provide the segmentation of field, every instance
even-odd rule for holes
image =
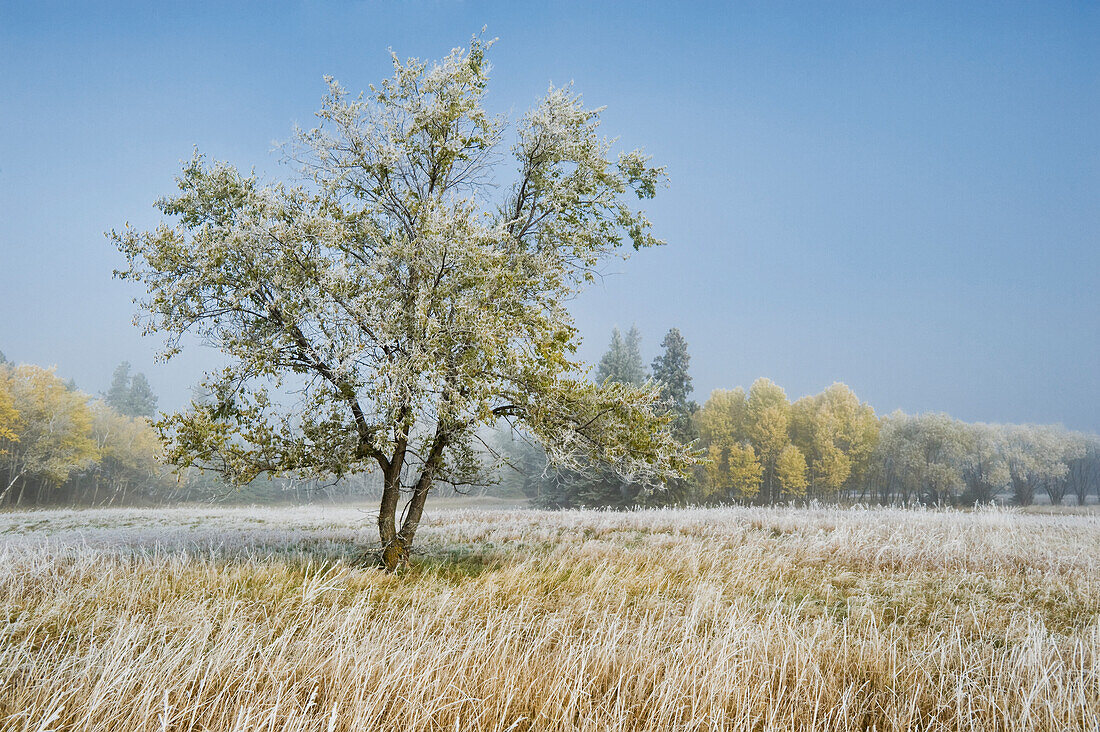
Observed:
[[[357,558],[373,538],[373,518],[368,507],[122,509],[2,513],[0,519],[0,728],[7,730],[758,730],[1057,730],[1100,729],[1100,515],[920,510],[754,509],[547,513],[520,509],[430,509],[413,569],[394,577],[362,565]]]

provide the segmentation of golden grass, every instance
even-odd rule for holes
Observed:
[[[353,508],[209,509],[53,511],[0,514],[0,728],[7,730],[758,730],[1059,730],[1100,728],[1100,516],[885,510],[785,509],[677,510],[624,513],[455,510],[437,511],[421,533],[424,550],[412,571],[397,577],[354,565],[356,548],[371,540],[371,516]]]

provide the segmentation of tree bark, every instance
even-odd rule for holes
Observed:
[[[378,519],[379,534],[382,550],[382,563],[388,571],[394,571],[403,561],[407,561],[407,551],[405,547],[400,546],[397,536],[396,521],[396,513],[400,498],[400,483],[401,465],[392,461],[390,466],[384,471],[384,479],[383,492]]]
[[[392,572],[409,563],[409,552],[423,513],[424,506],[434,478],[442,462],[442,457],[446,444],[446,431],[441,422],[437,427],[433,441],[420,476],[413,490],[400,531],[396,531],[396,512],[400,495],[400,469],[396,460],[392,462],[386,476],[379,520],[380,537],[382,545],[381,562],[386,570]]]

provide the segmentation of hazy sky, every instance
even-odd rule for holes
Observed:
[[[133,288],[110,275],[123,262],[101,233],[129,221],[144,228],[157,223],[152,201],[172,190],[174,176],[193,148],[268,176],[287,176],[271,143],[288,138],[294,123],[310,125],[330,73],[356,91],[389,74],[389,47],[402,56],[440,57],[485,26],[496,37],[490,106],[521,113],[552,83],[570,82],[594,105],[605,105],[604,130],[668,165],[672,185],[651,206],[651,217],[668,247],[639,254],[574,304],[586,359],[599,359],[613,326],[639,325],[647,360],[668,328],[678,325],[690,343],[697,398],[768,375],[794,398],[843,380],[879,411],[945,411],[966,420],[1056,422],[1100,431],[1100,3],[726,3],[318,2],[53,3],[0,1],[0,349],[12,360],[54,365],[88,392],[106,390],[113,367],[124,358],[149,375],[166,408],[180,407],[213,353],[194,349],[167,366],[151,360],[160,343],[131,326]]]

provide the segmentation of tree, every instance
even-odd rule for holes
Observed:
[[[962,472],[966,487],[966,500],[978,503],[991,503],[996,495],[1009,481],[1009,471],[1004,455],[1004,430],[998,425],[977,423],[963,426],[966,432],[962,462],[963,467]]]
[[[668,418],[657,414],[657,387],[588,382],[573,355],[578,335],[565,305],[611,256],[659,244],[645,215],[631,206],[629,197],[652,198],[665,173],[638,149],[612,156],[612,143],[599,135],[599,110],[588,109],[570,88],[554,88],[517,123],[509,156],[502,148],[507,121],[482,107],[488,81],[487,44],[474,37],[469,50],[457,49],[438,64],[393,58],[394,74],[366,95],[351,97],[332,78],[314,129],[298,132],[291,153],[306,179],[266,185],[223,162],[210,165],[197,153],[178,178],[179,193],[156,204],[172,221],[152,231],[109,232],[129,264],[119,276],[146,284],[147,330],[168,334],[167,357],[179,352],[182,333],[191,331],[223,351],[229,364],[203,382],[213,399],[159,421],[170,461],[181,467],[204,464],[240,485],[261,474],[311,473],[341,476],[374,465],[381,471],[382,494],[378,522],[383,562],[392,570],[406,559],[434,483],[467,484],[485,476],[475,447],[477,429],[504,419],[542,444],[555,465],[579,469],[603,462],[634,483],[657,483],[688,470],[692,456],[669,435]],[[402,491],[410,497],[400,525],[396,515]],[[511,178],[502,162],[510,157],[516,168]]]
[[[912,455],[910,467],[915,473],[925,502],[935,504],[954,502],[965,484],[962,474],[963,456],[965,452],[966,434],[962,424],[945,414],[920,414],[912,419],[912,436],[916,449]]]
[[[144,373],[136,373],[131,380],[129,399],[129,409],[125,414],[131,417],[142,417],[151,418],[155,415],[158,399],[151,387]]]
[[[872,456],[871,476],[879,485],[879,500],[885,503],[896,501],[906,504],[917,499],[936,504],[955,502],[965,484],[963,473],[967,443],[967,436],[964,425],[944,414],[907,415],[899,411],[883,419],[878,442]]]
[[[844,384],[836,382],[817,395],[805,397],[795,402],[791,410],[791,427],[792,441],[804,452],[809,464],[811,493],[816,497],[835,495],[843,489],[862,487],[866,480],[871,456],[879,435],[879,421],[870,405],[861,402],[852,390]]]
[[[645,383],[647,378],[640,351],[641,334],[633,325],[624,339],[618,328],[614,328],[608,350],[601,359],[596,372],[596,380],[602,383],[608,381],[639,386]]]
[[[873,488],[872,493],[874,500],[884,505],[895,503],[908,504],[911,500],[915,491],[911,478],[909,467],[912,461],[909,456],[914,445],[907,435],[908,417],[899,411],[883,418],[878,440],[870,458],[869,479]]]
[[[698,410],[698,405],[689,399],[693,390],[692,379],[689,372],[690,358],[687,348],[687,343],[677,328],[670,328],[661,343],[662,351],[652,362],[651,370],[654,381],[661,387],[663,402],[674,415],[673,432],[683,443],[691,442],[696,437],[692,422],[692,415]]]
[[[635,484],[616,475],[614,471],[597,464],[590,464],[581,469],[544,470],[541,477],[545,484],[540,504],[550,508],[600,507],[621,508],[637,504],[646,497],[645,486]],[[600,383],[614,383],[638,386],[645,384],[647,379],[640,352],[641,334],[633,325],[624,338],[617,327],[613,329],[609,349],[601,359],[596,372],[596,381]],[[660,402],[656,406],[658,413],[665,413]],[[669,492],[667,488],[676,485],[676,481],[666,486],[665,496]]]
[[[88,502],[95,503],[101,499],[112,503],[126,501],[127,494],[143,488],[151,489],[157,481],[159,469],[158,458],[161,448],[156,432],[145,418],[127,416],[119,413],[103,401],[97,401],[90,405],[93,417],[91,434],[96,443],[99,460],[89,477],[93,490]]]
[[[111,385],[105,397],[106,403],[119,414],[130,417],[146,417],[150,418],[154,416],[158,400],[147,380],[144,373],[130,374],[131,366],[129,362],[123,361],[114,371]]]
[[[1088,450],[1087,442],[1079,435],[1060,427],[1048,427],[1049,435],[1048,450],[1053,461],[1052,472],[1043,478],[1043,485],[1053,505],[1060,505],[1071,488],[1071,467],[1079,460],[1086,457]]]
[[[1073,439],[1079,444],[1080,454],[1068,461],[1068,470],[1066,478],[1070,490],[1075,496],[1079,505],[1084,505],[1087,501],[1090,492],[1100,491],[1100,437],[1081,433],[1073,433]]]
[[[748,437],[763,468],[763,476],[764,502],[769,503],[779,500],[779,487],[777,479],[776,464],[781,452],[790,442],[789,431],[790,405],[782,388],[765,378],[760,378],[755,381],[750,388],[746,405],[747,429]]]
[[[776,463],[776,474],[779,487],[787,497],[801,498],[805,496],[808,484],[807,475],[807,463],[801,450],[793,444],[788,444],[780,453]]]
[[[105,396],[106,403],[113,409],[121,413],[128,407],[131,379],[131,363],[124,361],[117,366],[112,375],[111,384]]]
[[[1052,482],[1062,480],[1069,470],[1065,456],[1065,450],[1061,430],[1049,426],[1029,425],[1011,425],[1005,429],[1004,454],[1013,491],[1013,501],[1020,505],[1032,505],[1038,491],[1048,487]],[[1056,494],[1051,494],[1052,502]],[[1061,494],[1056,500],[1061,501]]]
[[[696,427],[704,444],[708,445],[721,440],[742,441],[747,439],[746,421],[747,417],[747,398],[743,388],[738,387],[732,390],[719,389],[712,392],[706,403],[696,414]]]
[[[5,441],[5,453],[0,458],[0,470],[5,476],[0,485],[0,504],[12,494],[20,502],[29,481],[35,480],[54,487],[61,485],[75,472],[92,464],[98,459],[98,452],[91,436],[92,416],[87,403],[87,395],[67,389],[65,383],[50,370],[30,365],[21,365],[13,367],[2,366],[19,421],[17,439]],[[11,492],[18,486],[17,495]]]
[[[708,500],[722,502],[741,500],[749,500],[757,496],[762,482],[763,469],[752,447],[746,444],[725,440],[721,440],[709,446],[707,453],[708,460],[705,467],[706,483],[709,490]]]
[[[731,482],[723,477],[723,471],[728,470],[721,461],[727,459],[726,452],[731,445],[744,443],[747,439],[745,429],[746,396],[744,390],[739,387],[732,390],[714,390],[703,406],[695,412],[692,422],[694,432],[699,435],[701,445],[706,451],[707,462],[695,477],[696,484],[705,491],[695,496],[700,501],[714,500],[717,489],[721,498],[721,487]]]
[[[18,436],[23,424],[18,411],[15,406],[11,369],[6,366],[6,362],[0,357],[0,457],[8,452],[5,444],[20,441]]]

